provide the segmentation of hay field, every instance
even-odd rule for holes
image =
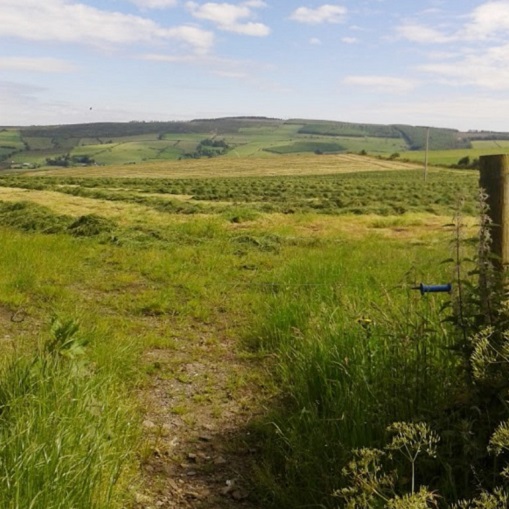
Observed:
[[[44,170],[27,173],[27,175],[72,177],[95,177],[172,178],[203,178],[248,176],[253,177],[276,176],[321,175],[375,171],[382,170],[416,170],[420,168],[420,164],[384,160],[351,154],[342,154],[338,155],[310,155],[288,156],[265,158],[221,158],[120,165]]]

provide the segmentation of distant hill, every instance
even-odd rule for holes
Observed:
[[[281,154],[309,152],[319,154],[346,152],[356,152],[387,156],[401,152],[424,150],[427,128],[421,126],[372,124],[300,119],[283,119],[247,116],[167,122],[135,122],[115,123],[111,122],[52,126],[0,127],[0,163],[4,168],[109,164],[136,164],[151,160],[173,160],[187,158],[216,157],[249,157],[253,156],[276,157]],[[429,150],[470,149],[473,141],[509,140],[509,133],[480,131],[461,132],[453,129],[430,128]]]

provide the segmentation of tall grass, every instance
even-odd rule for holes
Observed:
[[[131,411],[122,400],[121,393],[107,374],[95,373],[93,366],[86,362],[84,347],[76,334],[78,330],[72,322],[62,323],[54,322],[53,337],[36,354],[14,358],[3,367],[0,374],[0,507],[12,509],[62,509],[66,508],[99,509],[122,506],[116,490],[126,460],[131,454],[135,426],[128,426],[133,419]]]
[[[341,485],[341,472],[352,449],[367,446],[377,446],[383,441],[390,422],[429,417],[449,402],[458,376],[457,361],[450,349],[452,341],[440,323],[440,297],[422,298],[410,289],[416,278],[438,281],[448,276],[438,262],[445,254],[441,247],[435,250],[407,246],[404,261],[398,244],[371,239],[354,244],[307,254],[302,260],[288,266],[279,276],[282,282],[267,296],[265,312],[254,336],[257,347],[276,356],[275,369],[281,385],[283,397],[279,407],[265,423],[267,445],[264,465],[258,470],[267,500],[276,507],[333,507],[336,503],[330,494]]]

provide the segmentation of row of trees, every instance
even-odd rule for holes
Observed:
[[[50,166],[68,167],[76,165],[91,165],[95,164],[95,160],[87,155],[79,155],[71,156],[70,154],[66,154],[61,156],[57,156],[53,158],[46,158],[46,164]]]

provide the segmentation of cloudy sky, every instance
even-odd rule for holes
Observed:
[[[255,0],[210,2],[197,0],[0,0],[0,125],[60,124],[81,122],[151,120],[179,120],[244,115],[256,115],[283,118],[312,118],[375,123],[402,123],[472,129],[509,130],[509,0],[326,0]]]

